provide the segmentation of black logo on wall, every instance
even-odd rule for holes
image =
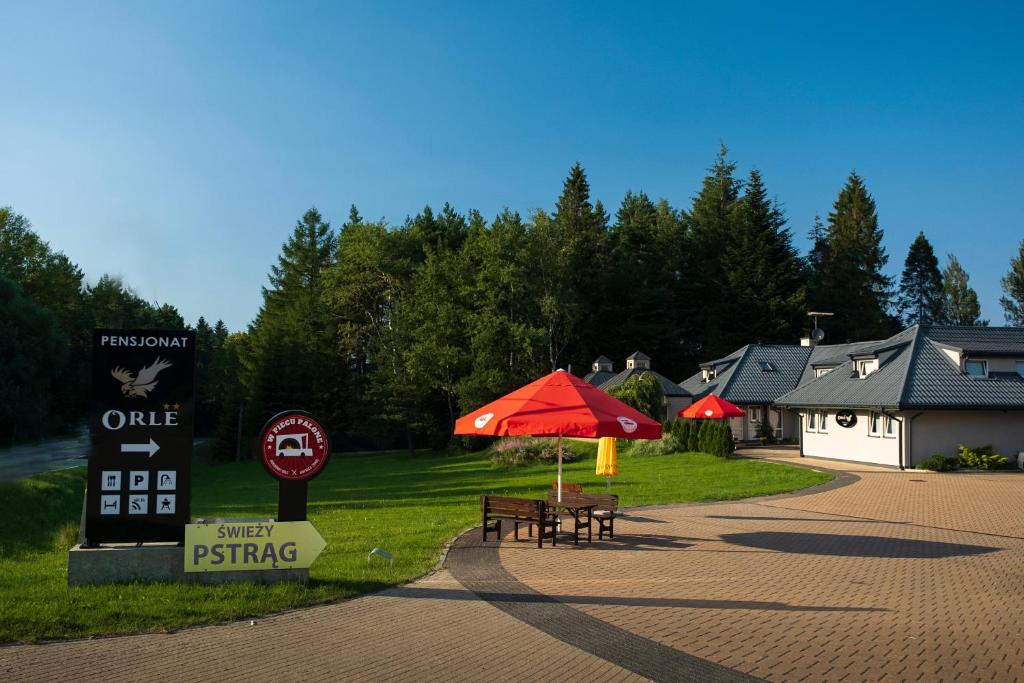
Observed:
[[[185,525],[190,521],[190,470],[193,434],[195,343],[194,332],[185,330],[95,330],[93,340],[92,398],[90,416],[93,449],[89,458],[85,537],[88,543],[183,541]]]
[[[857,421],[857,415],[852,411],[845,410],[837,412],[836,416],[836,423],[840,426],[846,428],[850,428],[856,425]]]

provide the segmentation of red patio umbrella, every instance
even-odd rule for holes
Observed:
[[[737,417],[746,415],[745,411],[733,404],[713,394],[708,395],[680,411],[678,415],[684,418],[711,419]]]
[[[558,370],[457,419],[453,433],[462,435],[558,437],[558,496],[561,501],[562,465],[562,451],[561,440],[563,436],[588,437],[610,437],[640,439],[657,439],[661,437],[661,424],[568,372]]]

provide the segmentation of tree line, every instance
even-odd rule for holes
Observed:
[[[245,453],[264,420],[281,409],[304,407],[326,423],[339,449],[440,446],[448,442],[455,417],[553,369],[570,366],[580,375],[598,354],[620,359],[638,349],[653,356],[656,371],[679,380],[700,362],[719,357],[748,342],[793,343],[805,328],[807,310],[833,311],[827,327],[829,343],[886,337],[908,323],[985,324],[966,272],[951,254],[943,271],[922,232],[912,244],[899,282],[883,274],[888,261],[875,203],[863,179],[851,172],[824,220],[817,217],[809,232],[812,245],[806,256],[796,250],[785,212],[756,168],[742,178],[723,145],[686,209],[629,190],[612,215],[591,193],[585,170],[574,164],[553,207],[523,214],[506,208],[489,220],[476,210],[461,213],[445,202],[437,213],[429,206],[399,225],[364,218],[354,206],[337,230],[313,207],[298,220],[269,273],[260,310],[245,331],[229,334],[223,323],[198,322],[197,429],[215,436],[216,452],[232,458],[240,426]],[[91,327],[182,327],[184,323],[174,306],[145,302],[115,277],[105,276],[89,287],[76,265],[41,241],[24,218],[5,208],[0,216],[0,310],[24,335],[5,338],[3,379],[0,401],[0,439],[23,438],[13,420],[31,403],[35,424],[51,430],[72,425],[84,413]],[[1024,241],[1003,282],[1007,321],[1024,325]]]

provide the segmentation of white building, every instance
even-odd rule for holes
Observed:
[[[992,444],[996,452],[1014,462],[1024,449],[1024,328],[1000,327],[913,326],[884,341],[859,344],[817,366],[808,362],[812,379],[776,399],[775,407],[798,414],[801,455],[880,464],[908,468],[936,453],[955,456],[959,443],[971,447]]]

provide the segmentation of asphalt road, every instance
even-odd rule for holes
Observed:
[[[0,450],[0,481],[10,481],[45,472],[72,468],[85,465],[89,450],[88,428],[83,427],[79,433],[72,437],[47,441],[37,444],[19,446]]]
[[[45,472],[67,469],[86,465],[89,451],[89,440],[87,427],[82,427],[80,432],[74,436],[0,450],[0,481],[11,481]],[[194,443],[198,444],[205,439],[195,439]]]

